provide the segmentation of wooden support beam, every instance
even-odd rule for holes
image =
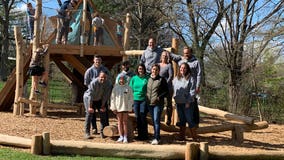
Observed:
[[[82,75],[84,75],[84,74],[87,69],[83,64],[81,64],[79,60],[73,55],[63,55],[63,58],[70,64]]]
[[[23,97],[19,97],[18,100],[19,103],[24,103],[32,105],[36,107],[38,107],[42,104],[40,103],[39,102],[35,100],[31,100]]]
[[[40,21],[42,14],[42,0],[36,0],[36,8],[35,13],[34,30],[33,44],[32,49],[32,59],[35,59],[36,55],[36,50],[40,45]],[[32,81],[30,95],[29,99],[34,100],[36,96],[34,90],[35,92],[34,83],[35,83],[34,76],[32,76]],[[34,106],[32,105],[30,105],[30,114],[36,114],[36,110]]]
[[[217,109],[210,108],[202,106],[199,105],[199,111],[206,114],[215,116],[222,117],[228,119],[237,121],[242,122],[246,124],[249,124],[250,125],[254,123],[254,118],[245,116],[235,115],[235,114],[224,111]]]
[[[16,82],[15,97],[14,104],[13,115],[23,115],[24,113],[24,106],[18,103],[18,101],[17,101],[19,97],[23,96],[24,77],[24,55],[23,51],[27,50],[25,49],[25,45],[26,46],[23,40],[21,30],[19,27],[15,26],[14,29],[15,38],[16,44]]]
[[[120,51],[121,56],[122,55],[129,56],[141,56],[143,54],[144,50],[127,50],[123,51]],[[171,52],[171,48],[163,48],[166,50],[170,52]]]
[[[124,33],[124,40],[123,44],[124,50],[128,50],[129,49],[130,33],[131,20],[131,16],[130,13],[127,13],[126,16],[124,27],[125,28]]]
[[[244,138],[244,128],[241,126],[236,125],[236,127],[235,125],[232,131],[232,140],[234,143],[241,144],[243,142]]]
[[[66,67],[61,61],[56,58],[53,58],[53,60],[57,66],[60,70],[60,71],[64,73],[64,76],[65,74],[68,78],[69,79],[73,82],[74,82],[82,89],[86,88],[81,80],[80,80]]]
[[[92,55],[97,54],[101,56],[117,56],[121,57],[120,50],[120,49],[115,47],[109,46],[93,46],[83,45],[84,55]],[[55,45],[50,45],[49,50],[50,54],[54,54],[71,55],[80,55],[80,52],[81,46],[77,45],[72,45],[66,44],[68,45],[62,45],[59,44]]]

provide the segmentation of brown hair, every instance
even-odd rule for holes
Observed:
[[[188,63],[184,62],[179,66],[178,75],[177,73],[177,78],[179,81],[182,77],[181,72],[180,74],[180,69],[183,64],[187,69],[187,70],[185,74],[185,79],[187,79],[187,81],[190,77],[190,75],[191,71]]]

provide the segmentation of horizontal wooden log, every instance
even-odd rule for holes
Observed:
[[[82,46],[84,51],[83,55],[91,55],[98,54],[101,56],[122,56],[120,53],[121,48],[118,48],[110,46]],[[49,48],[49,52],[51,55],[54,54],[73,55],[80,55],[81,46],[79,45],[68,45],[70,44],[65,45],[61,45],[57,44],[58,45],[50,45]]]
[[[80,106],[76,106],[61,104],[50,103],[46,106],[48,106],[48,109],[59,109],[74,110],[80,110]]]
[[[126,144],[128,145],[118,143],[114,144],[106,143],[97,143],[81,141],[69,141],[55,140],[51,142],[51,154],[61,154],[84,155],[94,156],[107,157],[112,157],[135,158],[141,158],[164,159],[184,159],[185,146],[181,145],[159,145],[158,147],[150,144]]]
[[[228,119],[237,121],[242,122],[246,124],[250,124],[250,125],[254,123],[254,118],[245,116],[235,115],[235,114],[224,111],[218,109],[214,109],[202,106],[199,106],[199,111],[206,114],[220,117],[226,118]]]
[[[31,141],[32,143],[31,139],[24,138],[15,136],[11,136],[0,134],[0,144],[3,145],[18,147],[25,148],[30,148],[31,146]]]
[[[142,55],[145,50],[128,50],[124,51],[120,51],[121,56],[122,55],[133,56],[138,56]],[[171,48],[163,48],[166,50],[170,52],[171,50]]]
[[[31,100],[26,98],[20,97],[18,98],[18,102],[29,104],[33,105],[34,106],[38,107],[42,104],[41,103],[35,100]]]

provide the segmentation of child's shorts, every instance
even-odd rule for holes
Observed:
[[[44,67],[36,66],[32,67],[30,67],[28,71],[28,74],[31,76],[41,76],[45,70]]]

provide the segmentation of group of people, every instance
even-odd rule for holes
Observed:
[[[184,47],[183,52],[183,56],[173,54],[156,46],[156,42],[154,38],[150,38],[148,42],[148,46],[141,57],[140,63],[136,69],[136,74],[129,69],[130,63],[126,61],[122,63],[121,71],[116,77],[114,87],[111,82],[109,71],[101,63],[101,57],[94,56],[94,65],[89,68],[85,74],[85,85],[89,88],[85,91],[84,98],[84,103],[86,111],[85,130],[85,138],[90,139],[91,127],[94,134],[97,130],[95,116],[95,111],[97,108],[101,121],[100,135],[104,137],[102,130],[107,124],[107,102],[110,98],[110,109],[117,115],[119,135],[118,142],[128,143],[127,134],[127,130],[128,113],[134,111],[137,125],[137,140],[147,140],[149,137],[148,131],[147,114],[150,113],[153,122],[154,134],[151,144],[155,145],[159,144],[161,139],[160,132],[160,122],[162,113],[165,105],[167,109],[167,125],[171,125],[172,109],[172,98],[175,100],[179,121],[176,125],[180,126],[179,140],[185,140],[186,125],[187,123],[192,136],[193,140],[198,141],[196,131],[199,124],[199,111],[196,96],[200,90],[201,69],[198,61],[192,53],[192,49],[188,47]],[[173,77],[173,69],[171,61],[175,61],[179,65],[179,69],[177,75]]]

